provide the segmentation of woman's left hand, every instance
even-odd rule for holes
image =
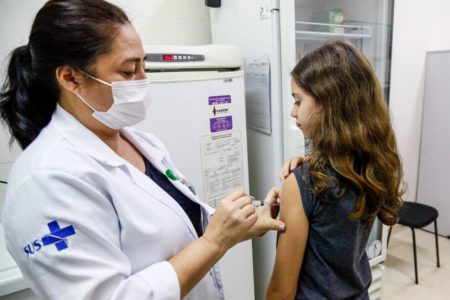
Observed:
[[[258,217],[257,221],[252,227],[248,233],[253,237],[258,237],[263,235],[269,230],[285,231],[285,224],[281,221],[274,219],[278,216],[279,208],[279,201],[280,191],[276,188],[272,188],[268,193],[264,201],[264,205],[260,206],[256,208],[256,213]]]

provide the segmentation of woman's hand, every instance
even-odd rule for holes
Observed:
[[[244,192],[236,192],[228,196],[220,203],[211,219],[207,228],[202,236],[188,245],[181,251],[168,261],[174,268],[180,283],[180,297],[184,298],[189,292],[224,254],[226,251],[237,243],[263,233],[270,229],[278,229],[282,223],[271,218],[270,211],[271,204],[276,202],[279,192],[278,190],[272,189],[266,198],[268,206],[256,213],[256,208],[253,202],[254,198],[245,194]],[[261,216],[259,221],[257,221],[259,215]]]
[[[302,164],[310,161],[310,156],[300,156],[296,157],[293,157],[284,163],[280,170],[280,181],[284,181],[293,170]]]
[[[221,201],[210,221],[203,235],[189,244],[185,248],[170,259],[169,262],[173,267],[177,275],[180,285],[180,298],[184,298],[189,292],[221,258],[227,250],[239,242],[247,239],[249,230],[255,223],[257,219],[253,202],[253,198],[240,191],[229,195]]]
[[[253,198],[247,195],[244,192],[240,191],[229,195],[221,201],[209,223],[203,236],[209,241],[219,247],[222,251],[226,251],[237,243],[247,239],[249,230],[256,222],[258,217],[255,211],[255,207],[252,202]]]
[[[272,188],[268,193],[264,201],[264,205],[260,206],[256,208],[256,213],[258,217],[257,221],[252,227],[249,232],[249,238],[260,236],[264,234],[269,230],[285,231],[285,224],[281,221],[274,219],[278,217],[279,209],[279,202],[280,192],[277,188]]]

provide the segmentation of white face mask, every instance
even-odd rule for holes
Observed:
[[[146,115],[146,111],[151,101],[150,94],[150,82],[148,79],[124,81],[117,81],[110,83],[106,82],[91,75],[85,73],[85,75],[101,83],[112,87],[113,102],[112,106],[106,111],[98,111],[87,102],[80,94],[76,93],[80,100],[82,101],[95,112],[91,115],[100,122],[111,129],[118,130],[124,127],[134,125],[145,119]]]

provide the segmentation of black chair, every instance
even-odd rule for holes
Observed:
[[[434,207],[420,203],[414,202],[404,201],[404,205],[400,208],[398,212],[399,218],[399,224],[410,227],[412,231],[413,245],[414,260],[415,274],[415,283],[418,284],[417,256],[416,251],[416,244],[415,233],[414,229],[422,228],[434,222],[434,227],[435,241],[437,261],[437,267],[440,267],[439,253],[438,236],[437,223],[438,211]],[[388,245],[390,238],[392,227],[390,227],[388,234]]]

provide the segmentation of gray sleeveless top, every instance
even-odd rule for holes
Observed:
[[[371,281],[371,271],[365,249],[370,230],[365,228],[365,223],[360,220],[351,220],[348,215],[354,208],[358,197],[353,189],[349,189],[343,197],[336,199],[341,189],[335,188],[326,193],[327,203],[319,201],[310,188],[309,164],[305,164],[294,171],[301,193],[304,209],[309,222],[309,233],[298,284],[296,299],[360,299],[369,300],[368,291]],[[328,175],[336,175],[333,171],[329,170]]]

